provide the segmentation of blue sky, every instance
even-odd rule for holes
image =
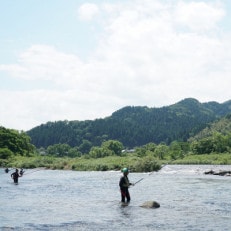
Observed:
[[[201,102],[216,101],[222,103],[231,99],[230,82],[231,62],[231,1],[225,0],[123,0],[94,0],[90,1],[78,0],[27,0],[13,1],[0,0],[0,82],[0,94],[1,100],[0,125],[6,127],[25,131],[48,121],[69,120],[82,120],[102,118],[125,106],[137,106],[160,107],[173,104],[185,98],[192,97],[197,99]]]

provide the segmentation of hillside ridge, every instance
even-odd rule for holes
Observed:
[[[143,145],[152,142],[158,144],[162,142],[168,144],[175,140],[180,141],[187,141],[190,137],[194,136],[208,125],[213,122],[231,113],[231,101],[227,101],[224,103],[211,102],[201,103],[196,99],[192,98],[186,98],[174,104],[157,108],[150,108],[146,106],[126,106],[116,111],[110,116],[100,119],[80,121],[63,121],[47,122],[26,132],[31,138],[33,143],[37,148],[62,143],[66,143],[73,147],[84,145],[94,146],[99,145],[106,140],[114,139],[122,142],[125,147],[130,148]]]

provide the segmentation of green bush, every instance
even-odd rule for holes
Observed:
[[[0,159],[8,159],[12,157],[13,156],[13,152],[7,148],[0,148]]]
[[[156,160],[158,159],[148,156],[143,158],[138,161],[136,161],[132,167],[133,171],[136,172],[148,172],[157,171],[161,169],[161,164]]]

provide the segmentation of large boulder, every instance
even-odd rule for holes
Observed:
[[[147,208],[159,208],[160,206],[161,205],[157,202],[155,201],[147,201],[143,203],[140,207]]]

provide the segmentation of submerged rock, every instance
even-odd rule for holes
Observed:
[[[203,173],[206,174],[216,175],[225,176],[231,176],[231,171],[227,171],[223,170],[223,171],[216,172],[212,170],[210,170]]]
[[[147,201],[143,203],[140,207],[147,208],[159,208],[160,206],[161,205],[157,202],[155,201]]]

